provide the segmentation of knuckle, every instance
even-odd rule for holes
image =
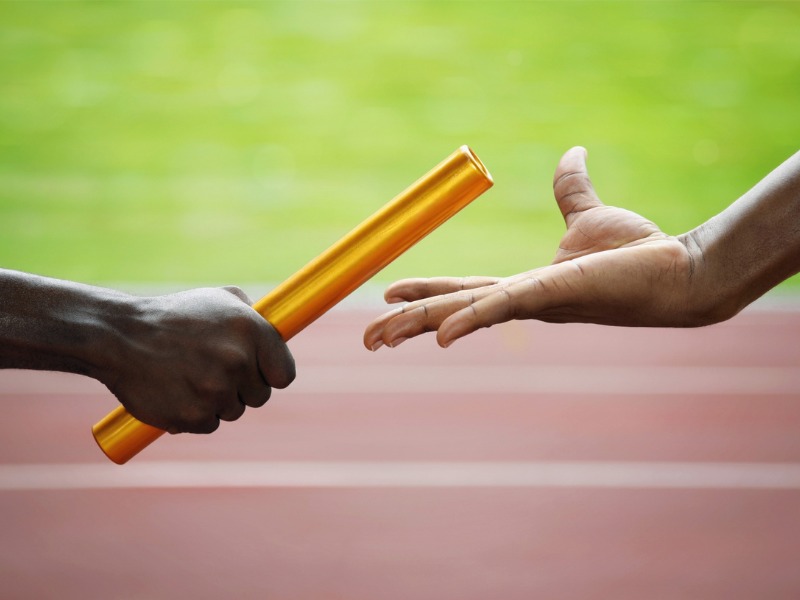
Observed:
[[[209,434],[215,432],[219,428],[220,424],[220,419],[216,417],[204,421],[201,423],[197,433],[205,434]]]
[[[224,397],[227,393],[229,388],[226,377],[209,377],[198,383],[196,387],[197,395],[201,398],[208,401],[214,402]]]
[[[220,363],[227,374],[245,372],[252,362],[251,356],[243,346],[231,345],[222,350]]]
[[[570,170],[559,174],[559,176],[554,180],[553,185],[554,189],[558,189],[569,188],[575,186],[584,187],[589,180],[588,175],[585,171]]]
[[[242,303],[242,308],[233,312],[229,317],[226,326],[227,328],[241,338],[248,339],[255,337],[255,333],[259,324],[254,317],[258,317],[256,313]]]
[[[280,370],[276,381],[269,381],[273,386],[280,389],[283,389],[287,387],[295,380],[296,374],[296,368],[294,358],[289,357],[281,370]]]
[[[517,307],[514,297],[511,292],[507,287],[503,287],[496,292],[503,297],[501,317],[505,320],[512,320],[518,318]]]
[[[247,302],[249,305],[250,300],[246,293],[238,286],[234,285],[226,285],[222,289],[231,294],[235,296],[244,302]]]
[[[178,430],[188,433],[206,434],[215,432],[221,422],[217,416],[197,407],[192,407],[183,411],[180,418],[176,423]]]
[[[218,414],[218,419],[230,422],[238,420],[245,413],[246,407],[244,403],[237,401],[234,403],[229,403],[232,404],[223,411]]]
[[[266,404],[269,399],[271,395],[271,387],[267,387],[264,392],[247,400],[247,405],[253,408],[257,408],[261,407]]]

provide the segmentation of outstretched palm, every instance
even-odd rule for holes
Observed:
[[[585,322],[633,325],[675,325],[681,319],[683,299],[691,276],[691,260],[685,245],[676,238],[664,234],[655,224],[635,213],[603,204],[594,191],[585,166],[585,150],[573,147],[560,161],[554,179],[554,194],[567,226],[552,264],[507,278],[484,277],[412,279],[395,282],[386,292],[387,301],[406,301],[411,303],[377,319],[367,329],[364,340],[367,347],[374,349],[383,344],[393,345],[424,332],[436,330],[439,343],[445,346],[477,329],[513,319],[536,319],[553,322]]]

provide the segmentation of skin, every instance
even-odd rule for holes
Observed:
[[[445,347],[477,330],[514,319],[533,319],[556,323],[579,322],[621,326],[696,327],[724,321],[782,281],[800,271],[800,152],[791,157],[725,210],[697,228],[678,236],[667,235],[649,220],[633,212],[603,204],[597,196],[586,169],[586,149],[575,146],[562,157],[555,172],[553,187],[556,201],[567,225],[552,264],[509,277],[446,277],[401,280],[391,285],[384,294],[388,303],[409,303],[376,319],[365,329],[364,345],[373,351],[385,345],[392,347],[420,334],[435,331],[438,344]]]
[[[135,418],[171,433],[210,433],[217,429],[221,420],[236,421],[248,407],[260,407],[269,399],[272,388],[286,388],[296,376],[293,357],[275,329],[251,308],[249,298],[238,288],[208,288],[155,297],[138,297],[111,290],[0,269],[0,367],[61,371],[86,375],[103,382]]]

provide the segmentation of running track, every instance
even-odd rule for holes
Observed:
[[[267,405],[210,436],[165,436],[123,468],[107,462],[95,446],[88,427],[116,404],[114,398],[92,380],[60,374],[0,371],[0,399],[5,418],[0,423],[0,599],[106,599],[460,599],[797,599],[800,592],[800,310],[753,309],[722,325],[696,330],[643,330],[518,322],[480,332],[444,351],[429,336],[371,354],[360,345],[363,327],[382,308],[334,310],[292,341],[299,377],[289,390],[275,393]]]

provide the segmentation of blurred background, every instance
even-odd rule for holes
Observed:
[[[685,232],[725,207],[798,148],[800,124],[800,5],[793,2],[748,2],[279,1],[273,2],[3,2],[0,6],[0,263],[3,267],[109,285],[279,283],[463,143],[472,146],[495,177],[496,188],[377,276],[379,283],[405,276],[511,274],[550,262],[564,226],[550,192],[552,173],[561,154],[574,144],[588,147],[590,172],[602,200],[646,214],[670,234]]]
[[[208,436],[165,436],[124,468],[111,464],[98,451],[88,429],[118,402],[95,380],[66,374],[0,370],[0,511],[4,536],[0,556],[3,600],[109,597],[121,600],[313,598],[448,600],[631,598],[795,599],[800,597],[800,309],[797,278],[782,285],[794,310],[755,307],[718,326],[695,329],[645,329],[516,322],[482,331],[442,352],[430,335],[396,349],[367,353],[360,340],[363,327],[384,309],[370,305],[330,312],[290,343],[299,378],[262,408]],[[588,148],[590,174],[603,201],[642,213],[673,235],[688,231],[727,206],[798,149],[800,137],[800,2],[319,1],[185,2],[0,2],[0,267],[139,291],[237,283],[252,295],[285,279],[464,143],[473,147],[495,178],[495,187],[383,271],[358,297],[381,303],[381,287],[397,277],[445,275],[508,275],[550,263],[565,226],[552,197],[552,174],[562,153],[575,144]],[[466,470],[480,481],[457,481]]]

